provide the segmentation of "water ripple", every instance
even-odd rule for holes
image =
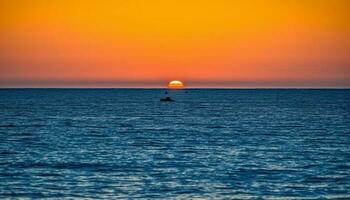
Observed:
[[[0,198],[27,199],[41,198],[68,199],[211,199],[350,199],[350,91],[346,90],[191,90],[187,93],[176,91],[169,93],[177,101],[167,105],[158,101],[164,95],[164,90],[42,90],[28,89],[26,90],[0,90],[0,116]]]

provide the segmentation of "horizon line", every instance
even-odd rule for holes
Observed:
[[[187,87],[180,89],[173,89],[165,87],[0,87],[0,89],[151,89],[168,90],[172,90],[201,89],[225,89],[229,90],[231,89],[233,90],[238,89],[236,90],[245,89],[287,89],[285,90],[292,89],[342,89],[350,89],[350,87]]]

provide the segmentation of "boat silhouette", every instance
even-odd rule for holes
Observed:
[[[169,97],[165,97],[165,98],[160,99],[160,101],[167,102],[172,102],[176,100],[174,100]]]

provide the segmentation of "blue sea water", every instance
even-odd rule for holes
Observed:
[[[172,91],[168,94],[176,102],[160,102],[159,99],[164,97],[165,90],[155,89],[0,89],[0,198],[31,198],[134,199],[297,199],[350,199],[350,90],[229,90],[199,89]]]

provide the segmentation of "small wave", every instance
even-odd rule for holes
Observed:
[[[216,125],[211,125],[207,126],[207,128],[214,129],[219,129],[226,128],[224,126]]]
[[[11,163],[9,162],[2,162],[1,161],[0,166],[5,165],[7,165]],[[0,172],[0,178],[2,176]]]
[[[57,177],[62,176],[60,174],[56,173],[40,173],[35,175],[38,175],[36,176],[47,177]]]
[[[79,127],[89,128],[96,129],[104,129],[108,127],[103,126],[76,126]]]
[[[174,131],[174,129],[168,128],[150,128],[146,129],[143,130],[147,131],[162,131],[167,132]]]
[[[131,124],[121,124],[118,126],[123,127],[133,127],[133,125]]]
[[[0,125],[0,128],[9,128],[18,127],[12,124],[7,124],[9,125]]]
[[[23,125],[23,127],[43,127],[47,125],[39,124],[31,124],[29,125]]]
[[[8,128],[23,127],[43,127],[47,125],[37,124],[31,124],[17,125],[9,124],[7,125],[0,125],[0,128]]]
[[[6,151],[2,151],[1,153],[0,151],[0,155],[9,155],[18,154],[16,152]]]

